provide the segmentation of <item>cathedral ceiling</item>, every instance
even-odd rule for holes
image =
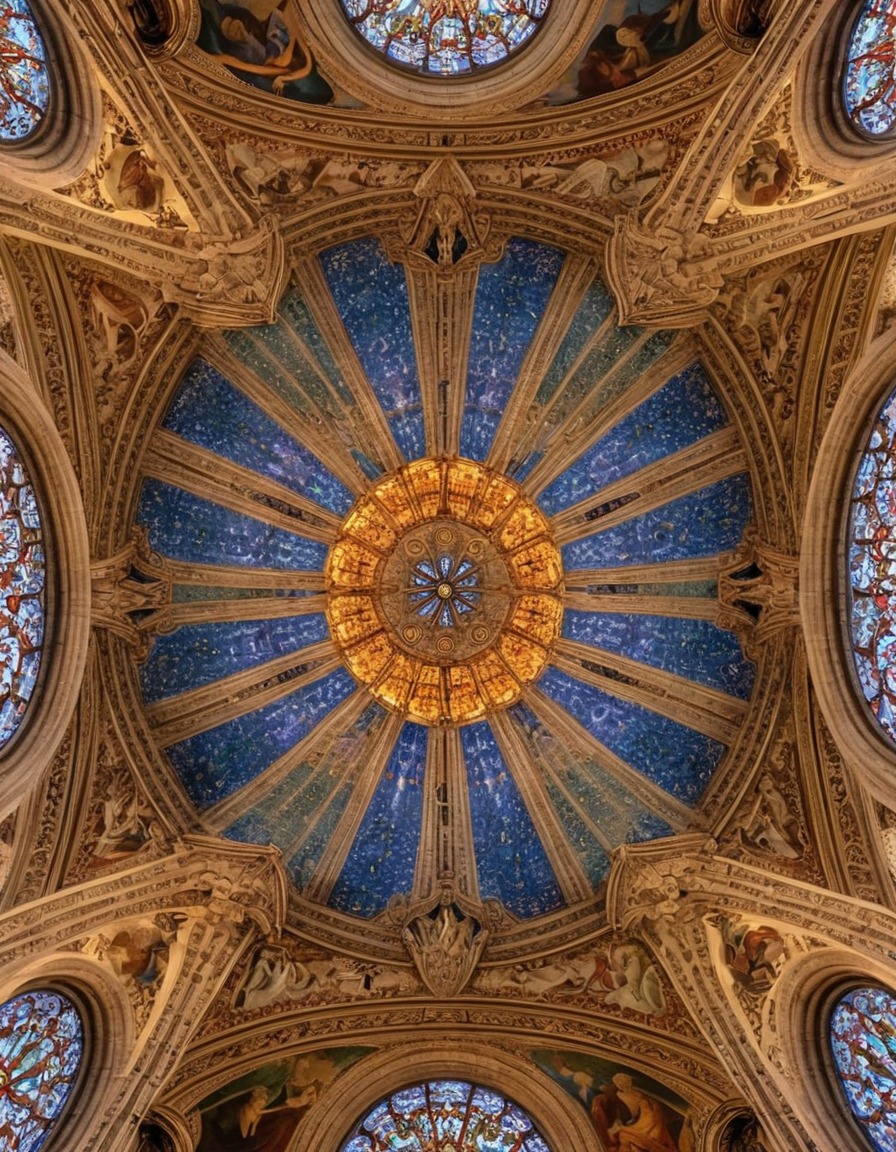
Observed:
[[[467,1078],[466,1051],[487,1082],[518,1102],[534,1076],[538,1137],[600,1133],[601,1086],[622,1075],[656,1100],[680,1152],[719,1136],[768,1050],[784,1050],[766,999],[785,965],[843,940],[798,903],[804,889],[884,904],[893,894],[878,831],[893,819],[859,786],[850,754],[818,708],[817,654],[835,629],[800,617],[800,576],[831,543],[819,521],[816,464],[845,380],[893,316],[891,145],[853,156],[807,78],[825,67],[816,30],[833,5],[733,5],[531,3],[539,26],[506,64],[394,67],[364,43],[339,6],[161,0],[120,10],[65,3],[53,35],[68,29],[83,72],[62,92],[86,130],[58,143],[59,164],[25,150],[0,179],[0,261],[8,288],[0,343],[40,389],[75,473],[89,539],[92,642],[86,650],[86,565],[50,590],[50,637],[57,593],[83,614],[83,676],[64,670],[73,722],[34,794],[0,825],[6,911],[84,884],[82,913],[61,912],[53,940],[127,989],[131,1033],[146,1045],[176,989],[184,1059],[171,1078],[155,1118],[186,1147],[213,1148],[233,1093],[320,1093],[351,1130],[391,1087],[407,1087],[406,1050],[423,1076]],[[791,1130],[777,1064],[752,1102],[781,1140]],[[280,1152],[300,1129],[329,1149],[308,1096],[270,1146]],[[49,537],[67,538],[76,516],[48,493]],[[417,52],[411,25],[396,33],[393,56]],[[362,1086],[354,1104],[339,1099],[350,1069]],[[866,947],[884,952],[885,929],[873,921]],[[719,1053],[741,1051],[738,1077]]]

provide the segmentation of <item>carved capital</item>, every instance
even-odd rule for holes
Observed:
[[[700,877],[716,847],[715,841],[698,832],[636,846],[624,845],[616,850],[607,890],[607,913],[609,921],[615,928],[632,933],[658,925],[690,924],[696,920],[705,902],[699,895],[706,887]]]
[[[697,234],[686,234],[669,227],[647,229],[634,215],[616,217],[606,252],[606,279],[616,299],[621,324],[686,328],[702,321],[724,282],[708,239]]]
[[[248,920],[254,922],[265,936],[280,932],[285,920],[287,904],[287,881],[278,850],[228,842],[205,836],[192,835],[184,838],[183,845],[196,852],[195,858],[190,861],[194,884],[198,890],[206,895],[206,917],[213,923],[225,922],[238,926]]]
[[[155,619],[170,605],[171,583],[163,558],[152,550],[145,530],[137,526],[133,531],[129,542],[110,558],[91,563],[91,622],[93,626],[105,628],[121,637],[134,647],[137,660],[145,658],[149,640],[146,628],[148,619]]]
[[[798,626],[800,619],[798,583],[799,558],[785,553],[761,542],[755,529],[747,529],[741,543],[721,570],[718,583],[719,611],[717,626],[736,632],[749,659],[755,659],[760,648],[780,631]]]

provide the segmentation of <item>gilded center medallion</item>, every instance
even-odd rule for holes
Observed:
[[[483,465],[466,459],[416,460],[381,479],[350,510],[327,560],[328,618],[331,634],[352,674],[386,707],[425,724],[464,724],[515,702],[546,666],[562,622],[562,565],[545,517],[518,485]]]

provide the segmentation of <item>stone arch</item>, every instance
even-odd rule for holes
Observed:
[[[26,374],[9,356],[0,351],[0,422],[27,460],[50,546],[51,568],[46,607],[47,622],[43,664],[34,696],[21,726],[0,763],[0,815],[12,810],[38,779],[60,743],[78,699],[89,637],[90,609],[89,547],[77,480],[53,420]]]

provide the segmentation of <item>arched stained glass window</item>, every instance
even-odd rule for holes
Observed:
[[[865,0],[854,23],[848,42],[844,67],[842,93],[849,122],[865,136],[879,138],[891,135],[896,117],[896,77],[893,70],[896,65],[896,0]]]
[[[9,742],[19,727],[34,690],[40,665],[44,631],[45,560],[40,514],[27,470],[11,438],[0,427],[0,751]]]
[[[0,141],[13,142],[23,140],[37,128],[48,109],[50,94],[50,84],[46,48],[30,5],[26,0],[3,0],[0,10]]]
[[[418,1084],[398,1091],[376,1105],[358,1125],[342,1148],[342,1152],[552,1152],[525,1112],[500,1094],[487,1088],[460,1081],[437,1080]]]
[[[63,994],[48,989],[24,992],[0,1005],[0,1145],[21,1152],[34,1152],[42,1147],[65,1106],[77,1077],[84,1050],[83,1025],[76,1006]]]
[[[850,991],[839,999],[832,1013],[829,1033],[832,1052],[844,1094],[849,1107],[873,1147],[881,1152],[891,1152],[896,1145],[896,996],[881,987],[861,987]]]
[[[538,29],[549,6],[551,0],[482,0],[460,4],[452,0],[341,0],[349,19],[366,41],[393,62],[429,75],[461,75],[500,62],[530,39]]]
[[[862,691],[878,723],[889,738],[896,741],[896,395],[895,391],[889,397],[878,415],[860,461],[852,493],[848,546],[848,561],[850,590],[849,623],[855,668]]]

